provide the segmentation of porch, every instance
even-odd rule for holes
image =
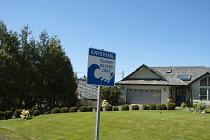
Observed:
[[[188,105],[192,105],[192,92],[191,87],[187,86],[173,86],[169,87],[170,90],[168,99],[171,100],[176,103],[177,106],[181,106],[181,103],[184,102],[188,104]]]

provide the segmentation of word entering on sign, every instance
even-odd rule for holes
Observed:
[[[101,51],[95,50],[91,50],[90,53],[90,55],[102,57],[113,59],[115,59],[115,54],[111,53],[109,53]]]

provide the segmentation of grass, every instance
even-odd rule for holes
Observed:
[[[210,114],[190,113],[185,113],[184,110],[163,111],[151,110],[142,110],[138,111],[119,111],[101,112],[100,133],[100,140],[107,140],[111,139],[118,140],[150,139],[163,140],[178,140],[193,139],[199,140],[209,139],[210,135],[210,128],[209,124],[210,120]],[[28,140],[32,139],[37,140],[55,139],[56,140],[63,139],[61,140],[67,139],[90,140],[94,139],[95,133],[95,120],[96,112],[81,112],[79,113],[65,113],[45,115],[37,116],[30,120],[24,121],[18,121],[17,119],[5,120],[0,120],[0,139],[11,140]]]

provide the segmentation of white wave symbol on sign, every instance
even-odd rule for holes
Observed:
[[[112,78],[114,77],[114,73],[112,72],[113,73],[103,72],[99,69],[97,69],[94,71],[94,75],[97,79],[101,78],[101,81],[103,81],[107,83],[109,83]]]

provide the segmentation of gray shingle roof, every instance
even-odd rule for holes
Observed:
[[[78,85],[77,91],[79,92],[81,98],[92,99],[97,99],[98,91],[98,90],[97,86],[87,84],[86,80],[82,79],[78,79],[77,81]]]
[[[200,66],[188,66],[170,67],[149,67],[145,65],[142,65],[142,66],[125,78],[123,80],[116,83],[118,85],[125,85],[123,84],[132,85],[188,85],[196,80],[207,73],[210,73],[210,67]],[[135,80],[129,79],[129,77],[143,67],[145,67],[154,72],[158,75],[162,77],[163,79],[159,81],[155,80],[151,80],[137,79]],[[191,75],[192,77],[190,81],[183,81],[178,78],[178,75]],[[165,72],[168,70],[170,69],[173,71],[170,73]]]

